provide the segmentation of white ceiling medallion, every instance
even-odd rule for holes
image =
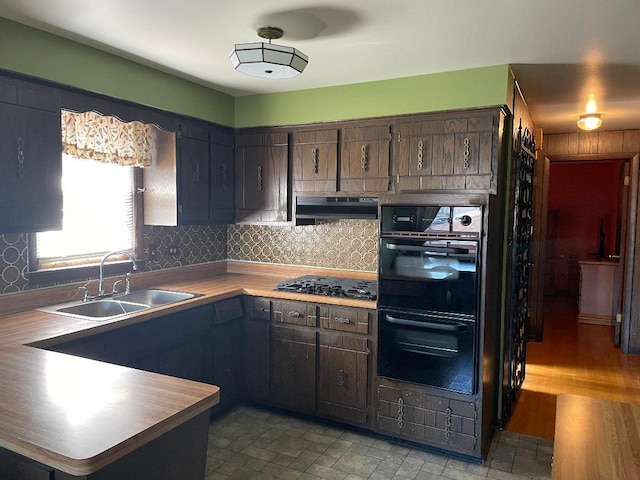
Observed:
[[[298,50],[292,47],[272,44],[270,40],[281,38],[284,30],[276,27],[262,27],[257,30],[258,36],[268,40],[269,42],[248,43],[236,44],[229,57],[235,70],[250,76],[262,78],[279,79],[292,78],[302,73],[308,63],[308,57]]]

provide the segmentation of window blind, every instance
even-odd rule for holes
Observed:
[[[135,241],[134,220],[134,188],[133,167],[123,166],[76,158],[63,154],[62,186],[63,190],[63,227],[62,231],[42,232],[37,234],[37,253],[40,264],[54,260],[65,260],[100,255],[112,250],[133,250]]]

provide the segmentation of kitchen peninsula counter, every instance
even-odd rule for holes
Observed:
[[[208,410],[219,402],[219,387],[91,360],[41,349],[60,343],[101,333],[242,294],[369,308],[375,308],[375,302],[273,291],[278,281],[302,274],[321,274],[323,270],[221,263],[137,274],[132,276],[132,290],[151,287],[196,293],[197,297],[171,305],[151,309],[106,321],[90,321],[37,311],[34,308],[77,299],[77,285],[73,285],[0,296],[0,371],[3,387],[0,391],[0,447],[72,475],[87,475],[95,472],[198,418],[208,418]],[[376,279],[373,273],[353,273],[354,278]],[[326,275],[351,276],[330,271]]]

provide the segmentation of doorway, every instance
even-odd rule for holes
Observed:
[[[635,153],[587,154],[554,154],[558,147],[550,141],[551,147],[540,157],[536,171],[536,207],[534,213],[534,259],[535,257],[532,293],[532,310],[528,325],[528,337],[530,341],[543,341],[545,298],[554,298],[549,294],[556,294],[555,280],[555,273],[548,263],[549,259],[554,257],[553,251],[547,253],[547,226],[553,227],[555,221],[548,222],[550,177],[551,165],[557,163],[585,165],[600,162],[610,162],[614,165],[623,166],[619,171],[618,210],[615,221],[611,220],[611,232],[605,235],[605,254],[615,256],[619,253],[618,265],[615,271],[614,289],[616,296],[615,312],[622,312],[622,322],[615,325],[620,327],[620,345],[622,352],[628,353],[630,349],[629,336],[634,330],[631,321],[633,279],[637,213],[638,165],[640,156]],[[579,261],[577,257],[573,259],[567,257],[564,262],[567,285],[576,285],[570,281],[577,276],[574,261]],[[583,198],[582,210],[588,211],[595,196]],[[597,230],[595,237],[591,234],[592,242],[598,242],[600,233],[600,218],[596,218]],[[600,184],[590,187],[591,192],[604,191]],[[581,186],[583,182],[571,181],[572,188]],[[568,136],[558,134],[556,138],[561,139]],[[593,253],[593,243],[587,253]],[[606,244],[607,235],[612,243]],[[607,248],[614,250],[608,253]],[[553,208],[550,216],[554,215]],[[553,237],[554,232],[548,234]]]
[[[595,161],[552,161],[549,170],[549,187],[547,217],[544,295],[555,297],[569,297],[578,305],[580,298],[580,268],[601,262],[619,265],[622,240],[623,218],[626,218],[627,208],[624,181],[629,162],[623,160],[599,160]],[[620,312],[621,296],[617,295],[611,308],[611,312]]]

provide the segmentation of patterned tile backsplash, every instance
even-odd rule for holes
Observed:
[[[274,225],[228,225],[228,259],[237,260],[344,269],[376,272],[377,266],[378,222],[373,220],[341,220],[306,226]]]
[[[298,265],[375,272],[377,267],[378,222],[373,220],[338,220],[310,226],[274,225],[229,225],[178,227],[144,227],[144,248],[151,244],[156,245],[156,260],[146,262],[146,270],[155,270],[204,263],[228,259],[290,265]],[[26,234],[0,234],[0,294],[19,292],[30,288],[28,277],[28,243]],[[177,254],[171,256],[168,249],[173,246],[178,246]]]

